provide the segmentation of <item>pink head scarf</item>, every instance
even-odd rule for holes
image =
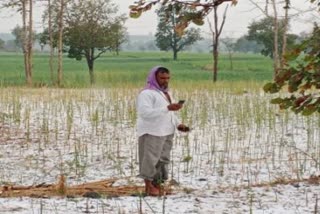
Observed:
[[[168,92],[169,90],[169,88],[161,88],[158,83],[156,78],[156,74],[158,70],[158,69],[162,67],[163,68],[162,66],[156,66],[151,69],[147,78],[147,83],[144,88],[143,90],[149,89],[154,90],[159,90],[163,92]]]

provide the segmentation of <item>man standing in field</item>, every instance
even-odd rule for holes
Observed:
[[[152,68],[147,79],[147,83],[143,90],[139,94],[137,100],[137,113],[138,117],[137,124],[137,129],[139,140],[139,177],[143,178],[145,182],[145,186],[146,194],[152,196],[158,196],[160,193],[162,183],[168,179],[168,165],[170,161],[170,154],[172,146],[174,133],[176,128],[180,131],[188,132],[190,128],[180,123],[174,113],[182,108],[182,103],[172,103],[172,99],[170,95],[168,86],[170,78],[170,71],[166,68],[158,66],[153,68]]]

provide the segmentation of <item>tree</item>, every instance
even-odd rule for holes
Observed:
[[[55,79],[58,86],[61,86],[63,79],[63,56],[64,48],[63,50],[64,36],[64,32],[66,11],[67,5],[73,0],[47,0],[47,6],[45,11],[43,15],[43,21],[45,28],[43,32],[39,36],[40,45],[44,46],[45,45],[49,45],[50,51],[49,64],[51,80],[52,83],[55,84]],[[57,78],[55,78],[53,66],[54,62],[54,50],[56,49],[58,53],[57,56]]]
[[[214,26],[212,26],[211,22],[208,20],[212,37],[213,55],[213,82],[216,82],[217,80],[218,69],[219,51],[218,52],[219,44],[219,39],[223,28],[225,23],[228,6],[225,9],[222,22],[221,23],[219,27],[218,24],[218,13],[217,15],[218,10],[218,6],[215,6],[213,10],[214,12]]]
[[[166,51],[173,50],[173,60],[177,60],[178,52],[182,51],[187,47],[202,39],[200,33],[200,29],[191,28],[187,30],[185,28],[182,35],[178,35],[175,29],[180,24],[181,20],[179,16],[174,12],[179,9],[175,7],[179,7],[177,4],[172,6],[162,6],[157,12],[159,19],[157,30],[156,35],[155,33],[157,47],[161,50]]]
[[[247,37],[248,40],[255,41],[259,44],[263,45],[263,48],[260,53],[271,58],[275,57],[274,56],[274,30],[273,32],[274,25],[273,18],[269,17],[267,17],[255,22],[254,22],[249,25],[249,29]],[[287,34],[287,48],[291,49],[298,37],[298,36],[293,34]],[[284,24],[283,20],[280,20],[279,25],[280,23],[280,28],[278,36],[279,38],[283,36],[284,33],[282,29],[283,29]],[[283,45],[282,40],[279,39],[278,45],[281,51]],[[281,56],[282,52],[280,52]]]
[[[114,33],[115,51],[118,56],[121,49],[121,45],[126,42],[128,41],[128,35],[127,31],[122,22],[118,22],[113,25],[113,27],[112,31],[116,32]]]
[[[196,13],[186,14],[181,14],[184,21],[177,28],[178,30],[186,28],[190,23],[190,22],[197,23],[203,23],[203,19],[216,7],[224,3],[231,2],[235,5],[237,2],[237,0],[214,0],[210,1],[206,0],[192,0],[188,1],[172,0],[148,0],[150,1],[143,0],[139,0],[134,2],[134,4],[129,6],[130,10],[130,17],[135,18],[139,18],[143,12],[147,11],[151,9],[153,5],[160,4],[164,6],[167,5],[180,5],[184,7],[187,7],[191,9],[196,9],[197,11]],[[176,10],[177,14],[181,12]]]
[[[57,31],[58,26],[57,25],[58,21],[57,21],[54,24],[53,20],[55,17],[56,21],[58,18],[59,15],[63,15],[64,14],[60,13],[61,7],[59,7],[58,2],[59,1],[53,0],[47,0],[48,5],[44,14],[43,17],[44,26],[47,26],[44,30],[39,36],[40,45],[44,46],[48,44],[50,49],[49,65],[50,71],[50,75],[52,84],[56,83],[55,82],[53,65],[54,57],[54,49],[57,48],[58,44],[58,29]],[[62,81],[58,80],[58,83]]]
[[[43,46],[50,45],[50,41],[48,28],[44,29],[42,33],[38,33],[37,36],[36,36],[38,40],[40,45]],[[57,48],[58,38],[58,33],[56,29],[52,34],[53,39],[52,40],[52,45],[53,49]]]
[[[319,59],[320,53],[320,27],[315,23],[312,35],[291,51],[285,55],[284,67],[280,70],[275,79],[275,80],[264,85],[264,91],[268,93],[276,93],[286,87],[289,93],[285,98],[279,97],[272,99],[271,103],[279,105],[280,109],[290,109],[298,114],[300,113],[305,116],[310,115],[316,112],[320,113],[320,63]],[[309,0],[313,3],[317,3],[320,12],[320,0]]]
[[[11,32],[14,37],[15,37],[14,41],[17,47],[23,50],[24,46],[23,47],[24,43],[24,39],[25,40],[23,28],[18,25],[11,31]],[[34,44],[37,38],[36,33],[37,32],[33,31],[32,42],[32,44]]]
[[[50,42],[48,30],[47,28],[43,30],[43,32],[37,34],[36,37],[42,49],[47,45],[51,45],[50,44],[49,40]],[[56,31],[53,35],[53,40],[52,44],[53,48],[57,48],[58,35]]]
[[[177,13],[182,20],[180,24],[176,26],[176,31],[178,35],[182,35],[186,27],[192,22],[196,24],[200,25],[204,23],[204,18],[208,16],[213,9],[214,12],[214,24],[215,29],[210,32],[215,33],[214,44],[214,49],[213,56],[214,54],[213,77],[214,83],[217,79],[217,78],[218,48],[218,39],[222,29],[223,23],[218,30],[218,25],[217,10],[220,4],[231,2],[234,6],[237,2],[237,0],[210,0],[212,1],[204,0],[192,0],[188,1],[174,0],[152,0],[148,1],[144,0],[137,0],[134,4],[130,6],[130,16],[133,18],[139,18],[143,12],[151,9],[153,5],[160,4],[170,6],[178,5],[182,9],[188,8],[196,12],[190,13],[183,13],[182,14],[180,10],[176,10],[176,15]]]
[[[0,49],[4,49],[5,41],[0,38]]]
[[[24,65],[26,78],[26,82],[30,87],[32,84],[32,69],[33,43],[34,39],[33,24],[33,1],[31,0],[3,0],[2,2],[2,6],[8,8],[17,8],[17,11],[21,13],[22,17],[22,32],[20,35],[22,39],[21,41],[23,42],[22,48],[24,56]]]
[[[54,50],[54,45],[53,32],[52,15],[52,1],[50,0],[48,0],[48,5],[47,9],[48,15],[48,23],[48,41],[50,49],[49,65],[50,71],[51,82],[54,83],[54,72],[53,68]]]
[[[95,83],[94,70],[94,61],[100,57],[104,53],[108,51],[116,51],[119,46],[119,42],[124,41],[120,39],[125,35],[122,33],[124,29],[123,25],[126,19],[123,15],[116,16],[118,8],[108,0],[98,0],[94,1],[88,0],[76,0],[67,9],[65,32],[65,47],[69,57],[80,61],[84,55],[89,69],[90,81],[91,85]]]
[[[235,43],[233,39],[229,37],[227,37],[221,40],[221,41],[225,46],[227,50],[229,58],[230,64],[230,69],[232,72],[233,68],[233,55],[235,48]]]
[[[57,6],[57,17],[56,15],[57,21],[57,25],[58,39],[57,43],[58,55],[58,62],[57,77],[58,75],[57,82],[58,86],[62,86],[61,85],[63,77],[63,54],[64,30],[65,24],[64,19],[66,11],[67,4],[69,3],[69,0],[58,0],[57,2],[56,0]],[[51,43],[52,41],[52,31],[49,30],[49,32]],[[48,8],[49,10],[50,12],[50,8]],[[50,23],[49,26],[50,28]]]
[[[249,40],[248,41],[247,36],[241,36],[240,39],[239,37],[235,43],[234,51],[235,50],[237,52],[242,52],[247,53],[251,52],[252,53],[260,53],[263,48],[263,45],[257,43],[257,42],[253,40]]]
[[[281,109],[290,109],[296,113],[300,113],[303,115],[310,115],[315,112],[320,113],[320,63],[319,59],[320,53],[320,28],[315,24],[312,35],[306,40],[299,45],[288,54],[285,57],[286,62],[283,69],[281,69],[273,82],[267,83],[264,87],[265,92],[270,93],[277,93],[283,88],[287,87],[291,96],[282,98],[278,97],[271,100],[271,103],[278,104]]]
[[[44,31],[43,33],[39,33],[36,35],[36,39],[37,39],[41,48],[41,52],[42,50],[43,52],[45,45],[47,45],[47,35],[45,35]]]
[[[274,16],[272,17],[267,16],[267,17],[272,19],[273,27],[273,49],[272,47],[273,53],[272,53],[274,65],[274,75],[276,75],[277,74],[280,62],[279,55],[279,22],[278,13],[277,9],[276,0],[271,0],[274,14]],[[268,6],[267,4],[266,8]]]
[[[28,83],[30,87],[32,83],[33,57],[33,41],[36,39],[34,35],[35,35],[34,31],[33,30],[33,0],[29,0],[28,14],[29,14],[28,19],[28,24],[27,28],[25,32],[26,32],[27,43],[26,46],[28,50],[27,53],[28,57],[27,61],[28,71]]]
[[[284,63],[284,56],[287,50],[286,48],[287,46],[287,34],[289,26],[289,10],[291,2],[290,0],[285,0],[280,3],[284,3],[283,10],[284,8],[284,18],[280,21],[283,23],[280,23],[279,13],[278,8],[278,4],[281,2],[277,0],[265,0],[265,8],[260,7],[258,3],[257,2],[253,0],[248,0],[257,7],[263,14],[267,16],[266,17],[271,19],[273,24],[272,31],[273,29],[273,47],[272,49],[273,53],[272,53],[274,69],[274,76],[276,76],[278,71],[278,67],[282,68]],[[270,1],[271,1],[271,5],[273,13],[271,16],[269,13],[269,7]],[[280,29],[282,32],[282,38],[280,38]],[[282,47],[281,50],[279,44],[281,40]],[[282,54],[279,53],[282,52]]]
[[[12,31],[11,33],[12,33],[15,38],[14,43],[15,41],[16,46],[22,49],[23,49],[24,39],[23,34],[23,30],[20,26],[16,26]]]
[[[285,4],[284,8],[285,12],[284,21],[284,28],[282,36],[282,51],[280,63],[280,68],[283,68],[285,61],[285,55],[287,51],[287,42],[288,38],[287,35],[289,24],[289,11],[291,3],[291,1],[289,0],[285,0]]]
[[[15,51],[13,52],[19,51],[20,48],[17,47],[14,40],[7,40],[5,43],[5,44],[4,48],[9,51]]]
[[[147,50],[151,51],[155,51],[159,50],[157,46],[156,45],[154,40],[149,40],[151,41],[147,41],[144,43]]]

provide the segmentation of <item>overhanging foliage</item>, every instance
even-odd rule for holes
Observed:
[[[234,5],[237,4],[237,0],[191,0],[187,1],[183,0],[152,0],[148,1],[142,0],[138,0],[132,5],[130,5],[130,18],[139,18],[143,12],[150,10],[155,5],[160,4],[164,6],[173,7],[177,8],[175,13],[178,14],[181,21],[179,25],[176,26],[176,30],[179,35],[183,34],[184,30],[191,22],[197,25],[201,25],[204,23],[204,19],[212,10],[214,8],[218,6],[223,3],[230,2]],[[187,9],[187,8],[195,11],[191,13],[179,13],[183,10]]]
[[[264,91],[268,93],[277,93],[286,86],[290,96],[284,98],[280,97],[271,100],[271,103],[278,104],[281,109],[291,109],[296,113],[300,113],[303,115],[310,115],[316,112],[320,113],[320,95],[319,91],[320,87],[320,29],[316,24],[315,26],[312,35],[306,40],[292,51],[286,55],[286,62],[285,68],[280,71],[273,82],[267,83],[264,87]]]

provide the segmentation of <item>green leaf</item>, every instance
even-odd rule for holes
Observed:
[[[287,70],[282,71],[276,76],[275,81],[276,83],[281,85],[290,78],[291,74],[291,70],[289,69]]]
[[[141,16],[142,12],[142,10],[131,10],[129,16],[132,18],[139,18]]]
[[[200,26],[204,24],[204,22],[202,18],[194,18],[196,19],[192,19],[192,22],[197,25],[201,25]]]
[[[291,100],[287,98],[288,99],[283,99],[283,102],[280,103],[279,106],[281,109],[287,109],[292,106],[292,104]]]
[[[187,155],[187,157],[186,155],[182,161],[183,162],[188,162],[192,160],[192,157],[189,155]]]
[[[300,55],[301,51],[301,49],[299,48],[297,48],[291,51],[286,54],[285,55],[285,60],[290,61],[296,60],[299,55]]]
[[[306,108],[302,111],[302,115],[307,116],[308,116],[314,113],[317,109],[315,108]]]
[[[264,85],[263,90],[267,93],[275,93],[279,92],[280,89],[276,83],[268,83]]]
[[[283,101],[283,99],[279,97],[273,99],[269,102],[272,104],[281,104]]]

